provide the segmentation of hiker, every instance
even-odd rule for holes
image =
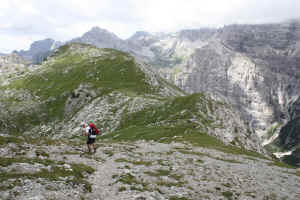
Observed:
[[[87,141],[87,145],[89,153],[92,153],[92,148],[94,151],[93,153],[96,153],[96,147],[94,143],[95,143],[96,135],[100,133],[99,132],[95,125],[92,123],[91,122],[88,126],[86,123],[82,122],[81,124],[81,128],[82,127],[84,132],[83,135],[88,137]]]

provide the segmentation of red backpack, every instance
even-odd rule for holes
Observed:
[[[97,135],[100,133],[95,124],[91,123],[90,122],[89,126],[92,130],[94,134],[95,133]]]

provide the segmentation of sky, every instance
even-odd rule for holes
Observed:
[[[137,31],[160,32],[175,32],[182,29],[186,29],[206,27],[220,27],[230,24],[255,24],[281,22],[289,19],[300,18],[300,0],[0,0],[0,52],[4,53],[8,53],[13,50],[28,49],[33,41],[49,38],[61,41],[66,41],[79,36],[96,26],[106,29],[114,33],[121,38],[125,39],[129,37]]]

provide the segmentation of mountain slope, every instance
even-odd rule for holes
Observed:
[[[137,68],[134,60],[128,55],[114,50],[104,49],[102,50],[91,47],[78,44],[74,44],[69,46],[65,46],[59,49],[54,56],[50,58],[47,62],[44,62],[42,67],[35,71],[30,75],[15,81],[2,89],[3,97],[3,104],[7,112],[15,113],[18,120],[15,121],[17,129],[22,131],[26,130],[26,125],[31,124],[36,124],[59,121],[63,119],[67,116],[71,116],[79,110],[82,106],[95,98],[109,93],[116,90],[126,93],[137,94],[158,94],[165,89],[163,85],[159,85],[157,80],[149,74],[147,77],[141,68]],[[70,102],[74,99],[78,102],[75,105],[70,103],[71,109],[65,102]],[[175,89],[171,88],[163,94],[172,93]],[[16,98],[13,102],[9,102],[12,106],[8,106],[8,99],[13,99]],[[18,109],[24,112],[16,113],[14,109]],[[33,106],[38,110],[33,112],[31,106]],[[6,124],[13,124],[10,121]],[[150,85],[155,83],[157,86]],[[25,126],[22,125],[25,121]]]
[[[251,131],[238,112],[232,105],[203,94],[186,95],[183,91],[160,77],[150,66],[126,53],[111,49],[100,49],[90,45],[74,43],[60,47],[41,65],[22,77],[18,77],[0,88],[0,171],[0,199],[6,199],[87,199],[143,199],[147,198],[170,199],[221,199],[227,198],[260,199],[277,198],[293,199],[298,198],[299,171],[292,167],[266,157],[258,137]],[[85,153],[86,141],[78,127],[82,121],[95,123],[103,135],[97,138],[96,144],[98,148],[95,154]]]
[[[20,78],[1,88],[1,106],[3,110],[1,114],[1,129],[10,132],[28,134],[34,133],[52,135],[59,137],[68,132],[72,135],[77,134],[78,124],[82,121],[94,121],[106,133],[117,131],[127,131],[134,127],[130,134],[137,134],[141,131],[151,133],[151,128],[156,129],[157,135],[153,134],[135,139],[157,139],[161,137],[181,136],[183,132],[196,134],[201,133],[215,136],[227,144],[231,144],[243,148],[263,152],[258,139],[247,127],[230,105],[224,104],[202,95],[194,95],[186,97],[177,97],[185,94],[183,92],[163,79],[155,73],[144,63],[135,59],[128,54],[110,49],[99,49],[89,45],[77,44],[70,44],[60,48],[40,67],[27,76]]]

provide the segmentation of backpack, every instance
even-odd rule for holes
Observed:
[[[95,124],[91,123],[90,122],[89,126],[91,129],[90,130],[92,135],[99,135],[99,133],[100,133]]]

